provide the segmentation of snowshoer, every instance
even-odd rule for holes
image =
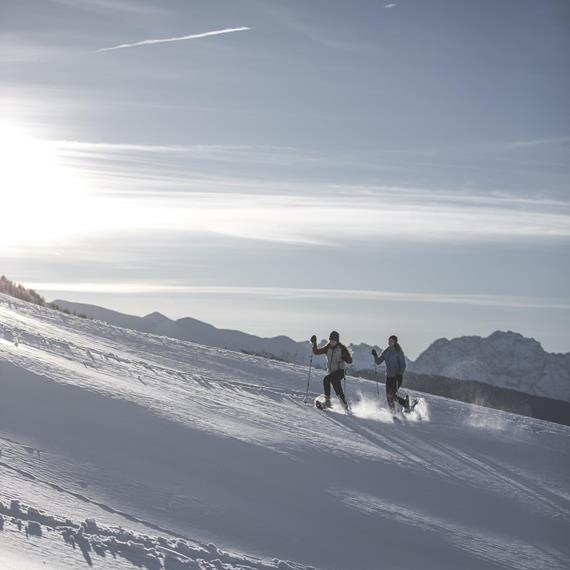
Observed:
[[[340,342],[340,337],[338,331],[332,331],[329,336],[329,342],[321,348],[317,348],[317,338],[314,334],[311,338],[312,350],[314,355],[326,355],[327,359],[327,374],[323,379],[323,383],[325,399],[324,406],[330,408],[331,406],[330,397],[332,385],[338,398],[341,402],[344,408],[348,411],[348,404],[342,386],[342,381],[345,376],[345,372],[346,364],[352,363],[352,357],[347,347]]]
[[[395,402],[397,401],[404,409],[409,410],[411,408],[409,396],[403,397],[399,396],[397,392],[403,382],[403,377],[406,367],[406,361],[404,353],[399,343],[397,335],[391,335],[388,340],[389,345],[379,357],[376,349],[372,349],[372,353],[375,363],[378,365],[384,362],[386,367],[386,398],[391,411],[395,415]]]

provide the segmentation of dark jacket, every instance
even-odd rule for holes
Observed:
[[[399,350],[395,347],[390,346],[383,351],[382,354],[374,359],[377,365],[385,361],[386,369],[386,377],[395,377],[403,375],[406,368],[406,361],[404,353],[401,349]]]

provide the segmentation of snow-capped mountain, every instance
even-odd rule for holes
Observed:
[[[304,404],[308,367],[109,325],[0,295],[0,565],[1,569],[76,568],[179,570],[268,570],[414,568],[445,570],[468,569],[566,569],[570,564],[567,536],[570,526],[569,427],[430,396],[422,397],[416,413],[394,424],[373,382],[349,376],[345,384],[355,415],[347,417],[337,409],[326,413]],[[322,372],[314,370],[309,387],[310,400],[320,392]]]
[[[141,317],[125,314],[94,305],[57,300],[57,305],[105,322],[130,329],[157,334],[217,347],[235,350],[299,364],[308,364],[311,352],[309,341],[298,342],[284,335],[271,338],[265,338],[235,330],[219,329],[210,324],[189,317],[173,320],[157,312]],[[372,346],[363,343],[356,345],[348,344],[353,356],[352,370],[359,371],[373,368],[371,353]],[[324,363],[324,358],[315,358],[313,364],[322,367]],[[323,338],[321,344],[326,343]]]
[[[538,396],[561,400],[570,401],[570,354],[554,354],[546,352],[536,340],[524,337],[518,333],[497,331],[487,337],[467,336],[450,340],[443,338],[436,341],[417,358],[410,366],[410,370],[418,373],[436,375],[465,380],[473,380]]]
[[[468,336],[452,340],[438,339],[414,361],[408,360],[408,370],[417,374],[441,376],[458,380],[470,380],[527,394],[570,402],[570,354],[552,354],[545,352],[536,340],[527,338],[517,333],[497,331],[488,337]],[[119,326],[137,330],[268,357],[297,364],[308,364],[310,355],[310,346],[308,342],[297,342],[286,336],[264,338],[238,331],[220,329],[198,320],[190,318],[172,320],[157,312],[141,317],[128,315],[93,305],[57,300],[56,304],[78,313]],[[374,367],[371,353],[372,346],[366,343],[349,343],[354,363],[349,367],[352,373],[372,377]],[[312,364],[322,368],[325,363],[324,358],[316,357]],[[379,378],[383,378],[384,372],[382,364],[378,370]]]

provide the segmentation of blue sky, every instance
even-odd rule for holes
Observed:
[[[90,302],[141,315],[158,309],[173,318],[192,316],[223,326],[265,335],[287,334],[299,340],[337,328],[346,341],[384,342],[395,331],[412,358],[436,338],[511,329],[539,339],[547,350],[569,352],[570,130],[570,4],[554,0],[451,1],[219,0],[23,0],[0,5],[0,194],[0,267],[7,276],[36,287],[48,297]],[[211,33],[217,34],[181,40],[175,38]]]

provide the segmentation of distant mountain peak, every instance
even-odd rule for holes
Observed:
[[[430,345],[411,366],[412,371],[423,374],[428,374],[463,380],[471,380],[528,393],[539,396],[570,401],[570,354],[554,354],[546,352],[538,341],[516,332],[498,330],[486,337],[476,336],[465,336],[451,339],[441,338]]]
[[[472,342],[479,343],[489,343],[507,341],[517,341],[536,345],[543,350],[539,341],[531,337],[526,337],[520,333],[509,330],[507,331],[497,330],[487,336],[473,335],[468,335],[457,337],[450,339],[446,337],[442,337],[434,341],[427,350],[435,346],[440,346],[450,344],[468,343]]]
[[[163,321],[168,321],[172,320],[170,319],[161,313],[156,311],[142,317],[147,320],[158,321],[158,322]]]
[[[487,337],[487,339],[506,338],[520,339],[529,340],[535,340],[530,337],[526,337],[520,333],[514,331],[508,330],[509,331],[496,330]],[[486,337],[481,337],[484,338]]]

